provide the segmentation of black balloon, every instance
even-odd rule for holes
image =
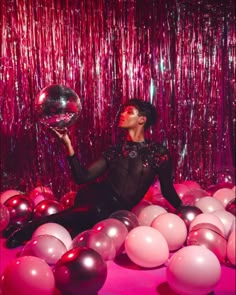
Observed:
[[[101,289],[104,284],[106,280],[107,274],[107,265],[100,254],[96,251],[92,249],[85,247],[75,247],[64,254],[59,260],[56,264],[53,270],[55,278],[56,286],[63,294],[77,295],[81,294],[92,295],[96,294]]]
[[[190,224],[196,216],[202,213],[203,213],[199,208],[194,206],[188,205],[184,206],[182,206],[176,210],[176,214],[184,221],[187,227],[188,229],[190,225]]]
[[[35,104],[37,117],[38,121],[45,125],[49,127],[53,127],[62,128],[68,127],[75,123],[79,116],[81,111],[81,102],[79,96],[70,88],[62,85],[55,84],[48,86],[41,90],[39,94],[37,95]]]

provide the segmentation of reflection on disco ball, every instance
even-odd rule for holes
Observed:
[[[78,118],[80,114],[81,110],[81,102],[79,97],[71,88],[61,85],[53,84],[42,89],[36,98],[36,103],[35,103],[37,118],[39,122],[49,127],[54,127],[61,128],[68,127],[74,124]]]

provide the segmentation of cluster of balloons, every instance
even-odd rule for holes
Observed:
[[[236,266],[235,247],[235,210],[235,188],[221,188],[212,194],[204,195],[199,187],[190,182],[193,187],[191,192],[194,196],[190,202],[190,191],[188,191],[188,202],[174,212],[166,206],[161,206],[148,200],[144,199],[131,211],[122,210],[114,212],[110,217],[99,222],[90,229],[82,232],[72,239],[68,231],[63,227],[55,223],[47,223],[40,226],[34,232],[31,240],[23,247],[19,257],[6,268],[2,277],[2,288],[3,294],[23,294],[15,286],[15,279],[19,280],[23,290],[28,288],[33,293],[38,294],[55,295],[55,288],[63,293],[72,295],[82,293],[86,290],[86,294],[96,294],[105,283],[107,275],[107,261],[114,260],[120,253],[125,253],[132,263],[142,268],[156,268],[164,265],[166,269],[166,276],[169,286],[179,294],[204,294],[213,291],[220,279],[222,263]],[[1,215],[8,221],[12,212],[5,210],[7,206],[0,203],[3,209]],[[64,198],[64,203],[69,205],[74,196],[69,193]],[[36,289],[42,280],[46,282],[42,288],[47,290]],[[23,275],[23,268],[27,268],[27,272]],[[31,200],[40,199],[31,196]],[[0,194],[0,200],[6,201]],[[47,200],[56,200],[48,196]],[[39,204],[46,200],[38,200]],[[2,228],[6,227],[2,222]],[[180,198],[184,199],[185,194]]]
[[[0,231],[4,230],[9,225],[20,225],[27,221],[36,219],[42,217],[57,213],[73,205],[76,194],[76,192],[71,191],[62,196],[59,202],[50,188],[42,186],[38,186],[33,189],[28,193],[23,193],[19,191],[11,189],[4,191],[0,194]]]

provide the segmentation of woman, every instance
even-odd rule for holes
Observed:
[[[120,114],[119,127],[125,129],[127,132],[126,140],[120,144],[112,147],[103,153],[103,155],[88,168],[82,167],[76,155],[69,136],[66,130],[53,130],[65,145],[68,155],[68,159],[73,176],[77,184],[90,183],[79,191],[75,199],[75,203],[73,207],[61,212],[42,218],[38,221],[30,221],[14,232],[7,240],[7,246],[11,248],[15,247],[30,239],[34,230],[40,225],[47,222],[55,222],[67,228],[73,236],[82,231],[90,228],[99,221],[109,217],[112,212],[119,210],[130,210],[140,202],[158,175],[160,183],[161,191],[163,195],[173,207],[177,208],[181,205],[181,201],[173,186],[172,179],[172,167],[170,154],[167,148],[158,143],[147,141],[145,138],[145,131],[156,122],[156,111],[153,105],[140,99],[131,99],[124,105]],[[104,181],[99,182],[95,180],[105,173],[107,173]]]

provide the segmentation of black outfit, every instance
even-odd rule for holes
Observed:
[[[66,210],[49,216],[36,221],[31,221],[24,225],[21,230],[17,231],[8,239],[7,243],[8,247],[14,247],[20,244],[25,240],[30,239],[33,232],[38,225],[48,222],[55,222],[60,224],[70,230],[73,236],[84,230],[91,228],[96,223],[101,220],[109,217],[112,212],[119,210],[131,210],[143,197],[157,176],[159,177],[161,191],[163,195],[173,207],[177,208],[181,205],[181,201],[173,186],[172,179],[172,166],[170,154],[166,148],[158,143],[150,142],[135,142],[127,141],[122,144],[113,147],[104,152],[101,158],[87,169],[81,166],[80,162],[76,156],[68,157],[73,176],[77,184],[82,184],[89,183],[85,187],[79,190],[75,199],[75,206]],[[93,182],[105,173],[106,174],[105,180]]]

